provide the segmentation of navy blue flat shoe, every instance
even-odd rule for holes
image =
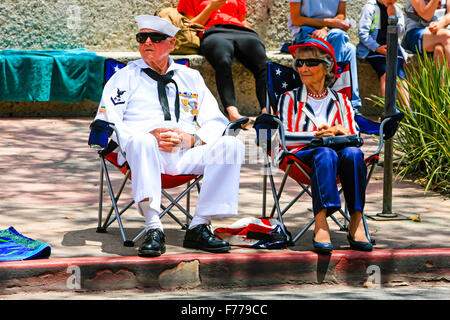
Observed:
[[[314,251],[318,253],[326,254],[330,254],[332,252],[333,248],[333,247],[332,243],[328,242],[316,242],[315,239],[315,235],[312,240],[313,242]]]
[[[372,251],[373,247],[373,246],[370,242],[362,241],[355,241],[348,233],[347,238],[351,249],[361,251]]]

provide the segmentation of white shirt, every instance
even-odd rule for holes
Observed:
[[[216,100],[205,84],[203,79],[198,71],[176,63],[169,57],[169,67],[167,72],[174,70],[173,78],[177,83],[179,92],[176,92],[174,83],[169,83],[166,88],[171,116],[171,122],[164,121],[164,114],[158,98],[157,83],[141,70],[150,67],[141,59],[130,62],[127,66],[117,71],[105,85],[96,118],[105,120],[114,123],[120,134],[120,142],[124,151],[129,138],[133,135],[151,131],[157,128],[164,128],[177,127],[190,134],[196,133],[205,143],[211,143],[221,136],[226,126],[229,122],[220,110]],[[180,118],[176,123],[175,110],[175,97],[180,97]],[[196,112],[192,113],[195,108],[198,112],[195,123],[194,116]]]
[[[316,121],[315,123],[318,129],[321,125],[329,123],[328,122],[327,111],[327,106],[328,108],[330,98],[328,94],[324,99],[315,99],[309,96],[307,101],[308,103],[311,107],[314,112],[315,119]]]

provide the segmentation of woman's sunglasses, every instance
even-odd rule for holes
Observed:
[[[321,59],[296,59],[294,63],[295,67],[300,68],[298,67],[302,67],[305,63],[307,67],[313,67],[317,66],[321,63],[326,63],[326,61]]]
[[[165,40],[171,36],[161,33],[157,32],[140,32],[136,34],[136,38],[137,42],[142,44],[145,43],[149,36],[153,43],[159,43]]]

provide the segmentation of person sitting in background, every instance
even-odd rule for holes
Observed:
[[[360,41],[357,46],[357,56],[363,59],[366,58],[369,63],[376,72],[380,82],[380,88],[381,96],[385,98],[386,76],[387,35],[388,20],[388,16],[395,15],[398,17],[398,36],[400,40],[404,32],[404,18],[402,10],[394,6],[397,0],[369,0],[361,10],[359,24],[358,33]],[[404,69],[404,63],[407,58],[407,54],[402,47],[399,40],[397,66],[397,75],[402,83],[397,83],[399,92],[401,96],[401,100],[407,105],[409,105],[409,96],[407,88],[406,77]]]
[[[359,88],[356,55],[356,48],[353,44],[349,42],[349,37],[347,31],[351,26],[346,20],[346,6],[347,0],[289,0],[290,4],[290,15],[288,27],[294,40],[294,44],[299,44],[305,41],[311,37],[325,40],[332,45],[338,62],[345,61],[350,61],[352,84],[352,96],[349,97],[354,108],[359,108],[362,104],[359,92]]]
[[[329,147],[305,148],[312,139],[331,136],[357,134],[358,130],[354,117],[354,110],[349,102],[347,97],[331,88],[337,75],[337,65],[332,46],[324,40],[318,39],[311,39],[302,44],[289,46],[289,50],[294,58],[294,69],[300,74],[301,86],[280,96],[277,114],[286,129],[286,135],[287,147],[293,151],[298,159],[311,168],[311,190],[313,201],[313,210],[315,221],[313,244],[315,251],[322,253],[330,253],[333,248],[330,236],[330,232],[326,218],[340,208],[341,204],[338,187],[336,182],[339,177],[351,218],[349,229],[348,240],[352,249],[368,251],[372,250],[372,245],[366,237],[362,216],[365,203],[365,196],[367,168],[364,159],[363,152],[357,147],[347,147],[337,151]]]
[[[234,56],[247,68],[251,71],[255,78],[256,94],[262,113],[266,105],[266,90],[267,58],[264,45],[258,35],[251,27],[246,19],[247,10],[245,0],[180,0],[177,7],[178,11],[194,22],[205,26],[205,31],[198,35],[201,37],[200,50],[215,70],[216,84],[222,104],[231,122],[242,117],[237,105],[232,74],[232,61]]]
[[[428,52],[434,53],[435,60],[443,64],[443,57],[445,57],[447,62],[447,68],[450,68],[450,31],[448,27],[450,23],[450,1],[446,0],[405,0],[406,8],[406,33],[403,40],[403,46],[408,50],[414,53],[422,54]]]

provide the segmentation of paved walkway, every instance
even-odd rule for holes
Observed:
[[[78,258],[82,257],[105,258],[128,258],[137,256],[137,247],[123,247],[117,225],[112,225],[108,233],[96,233],[97,219],[99,164],[96,152],[90,149],[87,143],[91,119],[84,118],[4,119],[0,120],[0,184],[0,230],[12,226],[25,236],[51,244],[52,248],[51,259],[39,262],[51,261],[56,258]],[[376,221],[368,219],[369,229],[376,242],[375,253],[393,250],[412,250],[419,253],[423,249],[442,249],[448,259],[450,216],[450,201],[433,192],[424,193],[424,188],[411,182],[395,180],[393,192],[393,211],[407,217],[420,217],[420,222],[409,220]],[[247,158],[242,170],[239,206],[239,218],[250,216],[261,216],[262,186],[261,161],[250,160],[255,153],[254,130],[240,132],[239,138],[243,140],[247,149]],[[189,257],[210,255],[196,250],[182,248],[184,233],[167,215],[163,219],[167,240],[167,252],[164,257],[184,255]],[[381,212],[382,204],[383,168],[378,166],[367,191],[366,214],[370,216]],[[288,229],[294,234],[313,216],[309,210],[310,200],[303,198],[303,203],[294,206],[285,218]],[[143,219],[133,206],[123,219],[130,237],[134,237],[143,226]],[[335,254],[350,252],[345,233],[341,231],[330,221]],[[294,246],[284,250],[277,250],[275,254],[295,252],[312,254],[311,229]],[[228,257],[261,254],[274,255],[274,250],[259,250],[233,247]],[[230,226],[237,218],[213,221],[213,228]],[[293,195],[299,189],[293,181],[287,184],[287,194]],[[374,150],[375,146],[370,137],[366,137],[365,148]],[[131,191],[128,186],[124,192],[124,201],[130,200]],[[119,172],[113,171],[113,179],[115,183],[123,177]],[[281,181],[281,174],[276,174],[277,181]],[[287,196],[281,202],[287,203]]]

